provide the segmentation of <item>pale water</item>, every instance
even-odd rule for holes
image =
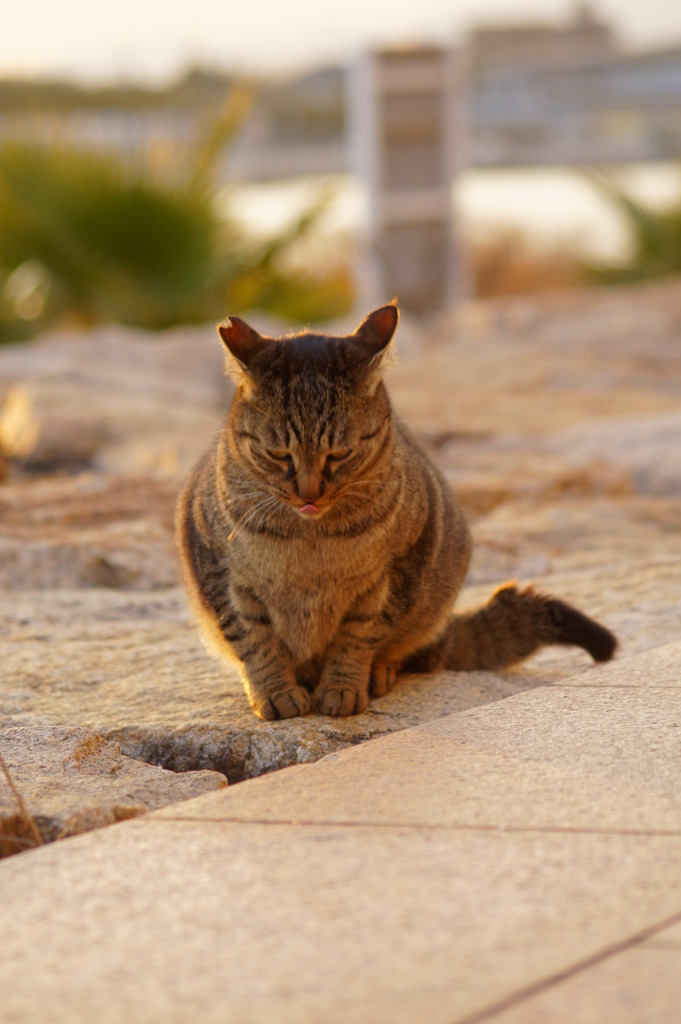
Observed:
[[[544,245],[563,245],[576,253],[594,258],[615,258],[625,251],[626,237],[621,220],[589,180],[586,173],[566,168],[504,168],[464,171],[453,186],[453,202],[464,238],[484,238],[511,231],[523,233],[528,240]],[[226,189],[223,195],[229,207],[250,230],[264,234],[282,229],[307,207],[323,189],[329,188],[334,193],[319,225],[326,236],[338,235],[346,239],[361,237],[367,221],[367,194],[363,183],[350,175],[323,178],[311,177]],[[630,165],[612,171],[633,194],[649,203],[664,205],[672,198],[681,196],[681,164],[667,162]]]

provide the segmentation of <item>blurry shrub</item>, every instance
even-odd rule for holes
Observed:
[[[571,287],[578,283],[579,273],[574,254],[558,246],[547,247],[533,244],[518,231],[507,231],[499,235],[471,245],[470,254],[473,294],[478,297],[493,297],[537,292]]]
[[[681,273],[681,190],[675,199],[663,205],[638,200],[617,176],[609,172],[591,172],[588,177],[600,193],[621,217],[628,237],[628,255],[620,261],[609,265],[590,263],[583,264],[583,271],[588,281],[605,284],[624,284]]]
[[[140,155],[135,161],[58,146],[7,142],[0,144],[0,340],[22,338],[65,318],[85,324],[110,320],[151,329],[161,329],[174,324],[220,319],[228,313],[255,307],[298,320],[319,320],[343,314],[351,303],[350,276],[342,269],[288,272],[281,258],[313,226],[324,204],[320,201],[279,236],[263,241],[250,239],[241,225],[214,201],[213,170],[242,115],[247,102],[238,94],[206,137],[184,160],[155,160],[153,154]]]

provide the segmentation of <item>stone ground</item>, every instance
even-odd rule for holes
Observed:
[[[10,776],[0,776],[0,853],[31,851],[1,862],[3,934],[14,936],[0,962],[3,1023],[32,1021],[316,1021],[677,1021],[681,988],[681,846],[679,670],[681,435],[681,288],[672,286],[468,305],[430,327],[402,323],[403,351],[389,378],[394,400],[446,473],[471,519],[477,550],[461,606],[485,600],[492,587],[512,575],[564,596],[607,623],[622,640],[617,661],[596,669],[579,650],[547,650],[516,672],[411,678],[356,719],[261,723],[250,714],[238,680],[207,658],[189,622],[172,544],[173,502],[190,464],[215,434],[228,398],[218,341],[210,327],[150,337],[107,327],[83,336],[65,333],[0,353],[0,393],[13,386],[29,397],[41,432],[36,449],[13,464],[0,489],[0,620],[2,660],[0,753]],[[34,844],[118,823],[38,850]]]

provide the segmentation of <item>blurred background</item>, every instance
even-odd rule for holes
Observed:
[[[366,4],[350,0],[334,11],[306,0],[233,6],[198,0],[182,10],[124,0],[97,14],[77,0],[55,5],[40,1],[6,16],[0,41],[0,341],[20,340],[54,325],[78,326],[113,321],[155,330],[254,309],[294,322],[322,322],[397,294],[405,310],[427,317],[465,296],[492,296],[594,284],[628,282],[677,273],[681,268],[681,11],[676,0],[602,0],[577,4],[560,0],[435,0]]]

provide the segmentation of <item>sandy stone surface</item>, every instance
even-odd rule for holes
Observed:
[[[176,774],[121,755],[120,744],[106,740],[87,729],[36,725],[4,728],[0,732],[0,755],[13,783],[10,789],[5,776],[0,790],[0,857],[30,847],[127,819],[164,805],[193,797],[226,785],[224,777],[217,772],[205,771]]]
[[[183,592],[177,589],[144,593],[109,589],[16,592],[11,599],[0,600],[3,627],[4,685],[0,695],[0,710],[9,722],[46,722],[92,729],[96,734],[117,740],[125,754],[176,771],[212,769],[222,772],[233,782],[295,763],[312,761],[335,750],[582,673],[587,684],[598,675],[584,651],[549,648],[528,665],[505,673],[442,673],[421,677],[405,677],[391,695],[372,703],[365,715],[341,720],[312,715],[293,721],[263,723],[251,713],[236,671],[224,668],[207,656],[187,615]],[[622,639],[622,658],[656,647],[676,635],[681,574],[677,561],[625,564],[612,569],[605,588],[599,586],[599,570],[544,577],[541,584],[602,618]],[[489,584],[465,590],[461,606],[478,603],[490,596]]]
[[[264,723],[252,714],[236,671],[224,669],[207,656],[187,616],[183,594],[177,590],[144,594],[97,590],[60,591],[58,603],[52,594],[24,592],[1,604],[4,625],[4,684],[0,709],[9,721],[47,721],[65,726],[77,724],[119,741],[125,754],[178,771],[213,768],[235,781],[296,762],[314,760],[335,749],[509,695],[539,684],[545,678],[529,670],[502,678],[477,672],[461,678],[447,673],[406,682],[364,715],[341,720],[312,716],[292,721]],[[586,668],[587,661],[578,657],[576,664]]]
[[[172,539],[173,505],[189,467],[219,430],[232,386],[222,376],[222,350],[212,325],[152,337],[107,326],[84,335],[61,334],[0,351],[0,397],[12,385],[28,395],[41,430],[37,446],[0,485],[0,628],[3,662],[0,705],[6,731],[46,729],[44,743],[59,757],[61,729],[121,744],[120,755],[178,771],[213,770],[235,780],[321,757],[331,751],[564,679],[592,677],[590,662],[581,652],[551,649],[516,672],[408,680],[357,719],[341,721],[318,718],[264,725],[251,714],[236,675],[208,659],[188,619]],[[494,586],[510,577],[535,582],[602,618],[621,638],[620,660],[677,641],[681,542],[681,297],[675,284],[615,292],[597,292],[464,306],[429,328],[408,323],[408,343],[388,379],[396,407],[415,429],[447,475],[472,522],[476,548],[463,606],[486,600]],[[102,808],[117,803],[110,777],[100,776]],[[54,773],[54,785],[76,798],[72,776]],[[90,791],[69,813],[84,815],[97,802]],[[33,814],[51,813],[36,789]]]
[[[221,421],[215,412],[231,393],[230,383],[222,376],[223,354],[214,326],[177,329],[161,334],[150,334],[112,325],[77,333],[61,332],[38,339],[30,345],[5,346],[0,353],[0,388],[21,387],[28,395],[41,430],[36,449],[25,459],[29,470],[42,473],[91,469],[134,475],[140,473],[165,476],[184,471],[192,464],[198,447],[208,442]]]

